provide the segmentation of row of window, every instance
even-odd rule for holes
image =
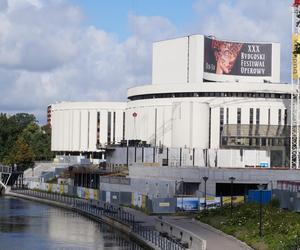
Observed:
[[[128,97],[128,99],[132,101],[146,99],[167,98],[174,98],[193,97],[237,97],[258,98],[265,98],[286,99],[290,99],[291,95],[290,94],[268,93],[264,93],[242,92],[183,92],[181,93],[158,93],[141,95],[133,96]]]
[[[115,143],[116,141],[116,112],[111,112],[109,112],[111,111],[107,112],[107,144]],[[97,136],[96,134],[97,141],[97,145],[101,144],[100,143],[100,124],[101,120],[100,116],[102,114],[99,112],[97,112]],[[124,141],[125,137],[125,112],[123,112],[123,117],[122,134],[122,138]],[[114,117],[113,118],[113,119],[110,118]],[[110,123],[113,122],[113,124]],[[112,114],[112,113],[113,113],[113,117]]]
[[[250,108],[249,113],[249,123],[250,125],[256,123],[254,124],[259,125],[260,123],[260,110],[259,108],[253,109],[255,108]],[[277,113],[278,121],[278,125],[282,125],[282,114],[283,116],[283,125],[287,125],[287,121],[288,117],[287,109],[281,110],[283,109],[278,109],[278,115]],[[220,125],[221,131],[223,130],[224,120],[224,108],[220,108]],[[241,124],[242,116],[242,112],[241,108],[237,108],[237,120],[236,122],[237,124]],[[226,124],[229,124],[229,108],[226,108]],[[272,110],[268,109],[268,120],[267,124],[270,125],[271,118],[271,111]],[[255,121],[254,118],[254,111],[255,113]]]
[[[269,138],[261,137],[263,138],[256,137],[258,138],[252,137],[223,137],[222,140],[222,146],[226,147],[227,146],[243,146],[248,147],[262,147],[281,146],[286,146],[288,143],[287,139],[283,138]]]

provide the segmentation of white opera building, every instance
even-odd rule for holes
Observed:
[[[194,35],[174,39],[156,42],[153,45],[152,84],[139,86],[128,89],[127,102],[63,102],[51,105],[52,145],[52,150],[60,154],[87,154],[91,157],[99,157],[98,153],[125,140],[141,140],[146,144],[159,148],[182,149],[188,152],[192,150],[203,153],[205,157],[199,158],[195,165],[208,165],[218,167],[244,167],[250,165],[259,165],[279,167],[288,166],[291,85],[280,82],[280,44],[274,43],[231,42],[201,35]],[[209,165],[203,158],[207,157],[207,153],[213,159]],[[191,154],[187,159],[186,164],[190,164],[189,160],[194,160]]]

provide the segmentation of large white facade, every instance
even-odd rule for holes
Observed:
[[[289,123],[290,85],[284,84],[242,83],[244,84],[230,83],[204,83],[200,84],[189,84],[185,85],[179,84],[154,85],[142,86],[130,89],[127,96],[132,99],[140,99],[128,102],[126,110],[126,139],[141,139],[157,146],[163,145],[169,147],[205,148],[218,149],[220,146],[220,110],[223,109],[223,124],[237,125],[238,109],[241,109],[241,119],[240,124],[250,125],[250,108],[254,111],[253,124],[266,125],[286,125]],[[169,98],[163,98],[163,96],[171,93],[174,97]],[[259,121],[256,121],[256,110],[259,109]],[[192,97],[179,97],[184,95]],[[136,118],[131,114],[136,113]]]
[[[125,112],[126,103],[118,102],[63,102],[52,105],[52,133],[51,148],[53,151],[74,152],[94,152],[98,151],[108,143],[108,139],[110,139],[110,143],[120,142],[124,137],[123,122],[125,115],[124,110]]]
[[[153,50],[152,84],[130,88],[127,93],[128,102],[115,103],[111,102],[65,102],[52,105],[52,150],[67,152],[96,152],[110,144],[117,144],[124,140],[141,140],[158,147],[222,150],[222,154],[226,155],[225,149],[240,149],[244,145],[247,150],[263,148],[268,156],[270,149],[279,150],[286,155],[286,129],[290,123],[290,103],[291,85],[280,83],[280,45],[276,43],[262,44],[261,48],[271,53],[259,52],[259,43],[250,44],[241,42],[238,46],[255,51],[247,53],[251,58],[270,58],[256,62],[270,72],[262,76],[252,76],[211,73],[204,70],[205,58],[205,36],[195,35],[154,43]]]

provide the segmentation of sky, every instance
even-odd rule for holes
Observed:
[[[22,112],[35,114],[41,125],[46,122],[46,109],[49,104],[64,101],[126,101],[126,92],[129,87],[151,83],[151,72],[152,42],[192,34],[213,35],[221,39],[246,41],[281,42],[281,82],[290,82],[291,26],[291,2],[284,0],[253,0],[249,1],[233,0],[82,0],[0,0],[0,112],[12,114]]]

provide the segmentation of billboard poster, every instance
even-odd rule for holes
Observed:
[[[213,207],[217,207],[221,206],[221,198],[219,197],[215,197],[207,196],[206,201],[206,206],[210,208]],[[203,197],[199,199],[199,204],[200,208],[204,208],[205,206],[205,198]]]
[[[198,197],[178,197],[177,200],[177,208],[181,210],[190,211],[197,211],[199,208],[199,201]]]
[[[245,43],[225,41],[215,39],[207,37],[205,37],[204,42],[204,73],[211,73],[219,75],[248,76],[255,77],[267,77],[271,76],[272,70],[272,44],[258,43]]]

